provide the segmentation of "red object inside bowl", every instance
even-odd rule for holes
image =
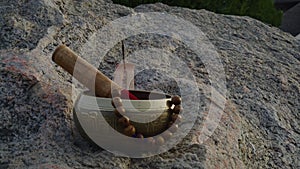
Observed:
[[[121,98],[124,99],[135,100],[139,100],[139,98],[132,94],[132,93],[125,89],[124,88],[121,92]]]

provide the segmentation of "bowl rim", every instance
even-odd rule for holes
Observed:
[[[160,92],[156,92],[156,91],[152,92],[141,90],[128,90],[132,92],[145,93],[153,93],[159,95],[164,96],[167,98],[148,100],[136,100],[122,99],[123,104],[125,109],[129,111],[140,112],[148,111],[150,106],[151,107],[150,111],[155,111],[167,109],[168,108],[166,102],[171,99],[171,95],[164,93]],[[86,90],[82,92],[81,92],[77,99],[75,107],[86,110],[103,111],[112,111],[115,109],[111,104],[112,98],[97,97],[89,95],[88,93],[92,91]]]

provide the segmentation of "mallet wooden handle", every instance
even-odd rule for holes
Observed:
[[[70,49],[66,46],[62,45],[57,48],[53,54],[52,59],[53,61],[64,69],[73,76],[80,82],[88,88],[93,91],[95,91],[96,96],[100,97],[104,97],[111,98],[111,90],[112,88],[116,88],[121,90],[121,87],[115,83],[97,69],[86,61],[77,55]]]

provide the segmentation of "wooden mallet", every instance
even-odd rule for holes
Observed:
[[[54,52],[52,56],[52,60],[57,64],[60,66],[74,77],[81,83],[87,87],[89,89],[94,92],[97,97],[101,97],[112,98],[111,89],[115,89],[122,90],[122,94],[124,95],[124,93],[128,95],[130,99],[136,100],[139,99],[126,90],[121,88],[120,86],[111,80],[92,65],[74,53],[71,49],[64,45],[60,45]],[[96,83],[91,83],[94,81]]]

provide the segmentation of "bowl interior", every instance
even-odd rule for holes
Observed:
[[[170,99],[171,97],[171,95],[163,93],[157,92],[152,92],[154,91],[148,92],[150,91],[136,90],[129,90],[130,92],[131,93],[137,97],[141,100],[153,100]],[[85,91],[84,90],[83,95],[92,96],[94,97],[94,93],[91,91]],[[99,98],[101,97],[96,97]]]

